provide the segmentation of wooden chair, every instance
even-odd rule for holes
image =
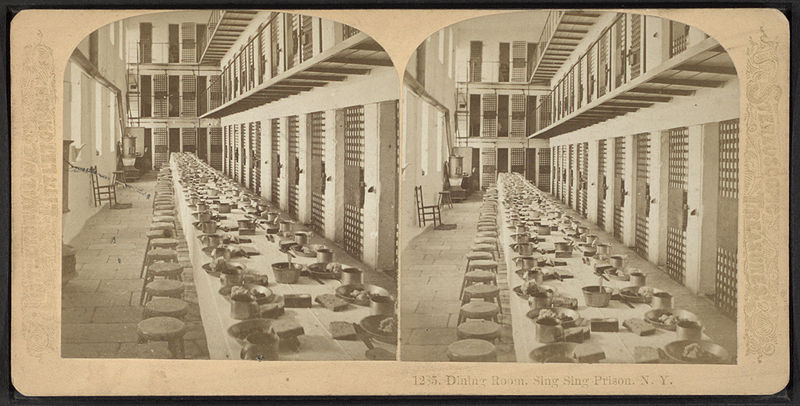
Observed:
[[[113,173],[110,184],[104,185],[100,185],[99,176],[97,170],[97,166],[92,166],[90,169],[91,180],[94,200],[95,206],[101,205],[107,200],[111,206],[117,205],[116,194],[116,173]]]
[[[423,198],[422,186],[415,186],[415,199],[417,208],[418,220],[419,226],[426,225],[428,220],[433,220],[434,226],[435,228],[437,225],[437,221],[441,226],[441,217],[439,205],[435,205],[425,206]]]

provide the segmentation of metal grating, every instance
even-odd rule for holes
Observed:
[[[221,127],[223,131],[222,138],[222,147],[223,169],[223,173],[229,177],[229,168],[228,170],[229,164],[228,162],[229,158],[229,149],[228,130],[228,126]]]
[[[261,125],[261,121],[257,121],[254,123],[253,160],[253,174],[254,190],[256,194],[260,195],[261,191],[261,142],[262,136]]]
[[[615,23],[616,38],[615,45],[615,59],[614,61],[616,74],[615,75],[615,88],[625,83],[625,74],[626,62],[625,60],[627,51],[626,24],[626,16],[629,14],[620,14]]]
[[[181,117],[193,117],[197,116],[197,102],[196,97],[197,93],[196,88],[196,77],[193,75],[184,75],[181,77],[182,83],[182,100]]]
[[[560,163],[560,170],[561,174],[560,179],[560,197],[562,202],[566,202],[568,193],[567,180],[568,167],[567,146],[563,145],[559,147],[561,150],[560,154],[561,158]]]
[[[625,141],[624,137],[615,137],[615,170],[614,172],[615,180],[620,185],[624,176],[625,162]],[[624,197],[620,197],[616,203],[615,201],[614,214],[614,226],[613,233],[616,238],[621,241],[623,238],[623,228],[624,224],[623,209]],[[619,194],[620,190],[615,190],[614,194]]]
[[[301,61],[305,61],[311,58],[313,54],[312,26],[313,20],[311,16],[301,16],[301,29],[300,40],[302,45],[301,56]]]
[[[597,82],[597,77],[595,63],[596,45],[592,45],[591,49],[587,54],[587,103],[591,102],[595,93],[595,86]]]
[[[558,187],[557,183],[558,171],[557,165],[558,161],[558,152],[556,147],[551,147],[550,151],[551,153],[551,170],[550,185],[551,193],[557,196],[558,192]]]
[[[512,41],[512,63],[511,82],[527,82],[527,66],[526,62],[527,54],[527,41]]]
[[[526,125],[525,108],[526,110],[526,97],[522,94],[513,94],[511,97],[511,137],[525,137]]]
[[[165,118],[168,114],[168,106],[167,75],[153,75],[153,92],[154,96],[153,103],[153,117],[158,118]]]
[[[497,137],[497,94],[483,94],[482,99],[483,115],[481,136],[486,137]]]
[[[598,144],[598,175],[597,210],[597,225],[603,230],[605,226],[605,214],[606,192],[607,188],[606,177],[607,153],[607,140],[600,140]]]
[[[197,148],[197,141],[196,143],[197,135],[197,129],[194,127],[185,127],[181,128],[182,152],[195,153]]]
[[[213,127],[209,128],[210,146],[210,152],[209,156],[210,160],[210,165],[214,168],[218,170],[222,170],[222,129],[219,127]]]
[[[716,273],[715,294],[714,298],[716,306],[725,314],[732,317],[736,317],[737,311],[737,253],[718,247],[717,250]]]
[[[734,199],[738,199],[739,163],[739,120],[735,119],[719,123],[719,195],[721,198]]]
[[[597,96],[598,98],[604,95],[608,90],[610,79],[609,81],[610,72],[609,53],[610,43],[609,45],[610,37],[610,30],[607,30],[600,39],[598,44],[599,48],[598,67],[598,89]]]
[[[351,26],[344,24],[342,24],[343,28],[343,39],[347,39],[361,32],[357,29]]]
[[[567,201],[568,206],[572,208],[575,196],[574,197],[573,190],[574,190],[573,186],[575,183],[575,173],[574,169],[575,161],[575,146],[571,144],[569,147],[568,164],[567,168],[568,168],[567,188],[568,202]]]
[[[166,127],[158,127],[153,129],[152,133],[153,135],[153,162],[155,168],[159,168],[168,162],[169,158],[168,135],[168,131]]]
[[[495,184],[496,178],[497,153],[495,148],[481,148],[481,160],[482,166],[481,183],[481,187],[487,188]]]
[[[181,60],[182,63],[197,63],[196,46],[195,44],[196,40],[196,28],[195,23],[189,22],[181,23],[181,37],[182,41]]]
[[[579,158],[578,165],[579,163],[579,185],[580,189],[579,200],[580,208],[579,212],[585,217],[587,216],[588,206],[587,200],[588,176],[588,142],[578,144]]]
[[[279,161],[280,141],[280,119],[275,118],[271,120],[271,165],[272,169],[271,174],[271,201],[276,204],[280,202],[280,176],[279,171],[280,165]]]
[[[510,148],[510,156],[511,172],[515,172],[524,174],[525,170],[525,148]]]
[[[247,131],[244,137],[245,141],[243,149],[243,163],[245,164],[246,182],[247,188],[252,191],[255,191],[254,178],[254,149],[255,123],[251,122],[246,125]],[[245,128],[244,124],[242,128]]]
[[[668,225],[667,230],[666,270],[669,276],[674,280],[682,284],[685,282],[685,263],[686,241],[686,232],[682,228],[669,226]]]
[[[649,222],[648,215],[649,195],[640,199],[639,204],[646,207],[637,207],[635,230],[635,249],[638,254],[645,258],[648,256]],[[636,164],[636,178],[637,188],[647,189],[648,185],[650,150],[650,139],[649,134],[640,134],[636,136],[637,153]],[[644,196],[644,190],[640,190],[637,194],[641,193]]]
[[[628,61],[630,65],[630,71],[631,79],[635,79],[640,75],[641,67],[641,43],[642,19],[640,14],[630,14],[631,22],[631,42],[630,55]]]
[[[539,148],[538,151],[538,188],[545,192],[550,192],[550,175],[551,171],[550,167],[551,163],[550,149],[546,148]]]
[[[288,127],[288,155],[289,159],[287,164],[294,167],[298,158],[299,150],[299,116],[290,116],[287,121]],[[292,217],[297,218],[299,211],[299,186],[297,181],[299,174],[296,168],[290,169],[288,173],[294,175],[289,177],[288,194],[288,212]]]
[[[669,171],[668,182],[670,188],[679,189],[686,189],[688,173],[687,160],[688,162],[688,127],[684,127],[669,130],[668,134],[669,138]]]
[[[319,178],[312,180],[311,209],[311,228],[319,233],[324,233],[325,221],[325,202],[324,198],[325,176],[324,168],[325,158],[325,116],[324,112],[316,112],[309,115],[311,139],[311,155],[315,165],[321,165]]]
[[[345,142],[345,166],[355,167],[359,168],[359,172],[363,177],[365,132],[364,121],[364,106],[355,106],[344,109],[345,124],[344,128]],[[363,248],[364,218],[363,200],[360,198],[344,203],[344,247],[350,254],[359,259],[363,258]],[[359,182],[357,190],[363,190],[363,178],[361,179],[346,179],[346,182]]]

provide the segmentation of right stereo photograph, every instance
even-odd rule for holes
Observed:
[[[415,51],[404,72],[400,166],[400,359],[407,361],[535,362],[542,363],[666,363],[735,364],[737,349],[737,250],[738,240],[740,79],[726,49],[702,30],[673,20],[633,13],[571,10],[539,10],[486,16],[446,27],[426,39]]]

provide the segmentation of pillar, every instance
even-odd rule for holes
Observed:
[[[614,203],[617,190],[617,185],[615,181],[615,161],[617,145],[616,146],[615,137],[610,137],[606,139],[607,156],[606,154],[606,166],[605,170],[606,174],[607,186],[605,205],[605,219],[604,228],[609,234],[613,234],[614,228]]]
[[[635,197],[636,146],[635,139],[635,135],[625,135],[625,141],[626,153],[624,157],[624,169],[623,176],[625,188],[623,211],[623,243],[627,246],[635,246],[635,209],[634,205]]]
[[[650,229],[651,249],[656,251],[656,259],[655,263],[659,265],[665,265],[666,261],[666,246],[668,215],[668,192],[669,170],[669,139],[668,132],[664,131],[660,131],[653,134],[652,148],[651,153],[655,159],[652,160],[653,166],[650,177],[657,183],[652,183],[657,186],[651,189],[651,193],[656,193],[654,197],[655,201],[651,209],[656,211],[655,215],[650,217],[656,222],[656,227]]]
[[[599,179],[599,141],[589,141],[586,153],[588,154],[587,183],[587,217],[589,221],[596,224],[598,219],[598,210],[597,204],[600,184]]]
[[[713,124],[690,126],[689,131],[687,193],[688,216],[686,234],[686,286],[693,292],[697,294],[714,293],[716,254],[716,207],[718,164],[719,160],[718,151],[719,130],[714,128]]]
[[[331,110],[325,111],[325,146],[326,176],[325,203],[325,237],[334,241],[343,241],[344,189],[344,110]]]

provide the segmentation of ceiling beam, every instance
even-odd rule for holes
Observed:
[[[616,101],[610,101],[603,103],[603,106],[636,107],[643,108],[650,107],[654,104],[652,103],[633,102],[629,102],[622,100]]]
[[[352,46],[348,49],[358,50],[371,51],[384,51],[384,48],[380,46],[381,45],[374,41],[366,41]]]
[[[655,102],[668,102],[672,100],[672,97],[666,96],[656,96],[658,95],[650,96],[640,96],[628,94],[622,94],[616,97],[615,100],[630,100],[634,101]]]
[[[388,59],[369,59],[363,58],[341,57],[331,57],[323,62],[336,63],[353,64],[357,65],[378,66],[392,67],[393,65],[392,61]]]
[[[734,76],[737,75],[736,69],[732,66],[715,66],[701,65],[685,64],[687,65],[682,65],[675,68],[673,70],[693,72],[702,73],[709,73],[726,75],[730,75]]]
[[[306,73],[299,73],[292,76],[292,79],[309,80],[335,81],[343,81],[347,79],[347,76],[343,75],[314,74]]]
[[[650,83],[684,86],[692,87],[713,88],[717,88],[723,85],[725,83],[722,81],[707,80],[687,79],[659,78],[655,78],[651,80],[650,79]]]
[[[347,68],[341,67],[318,67],[311,67],[305,70],[308,72],[331,73],[335,74],[356,75],[365,75],[369,73],[370,69]]]
[[[696,92],[693,90],[669,89],[638,88],[634,88],[627,93],[653,94],[658,95],[683,96],[691,96]]]

